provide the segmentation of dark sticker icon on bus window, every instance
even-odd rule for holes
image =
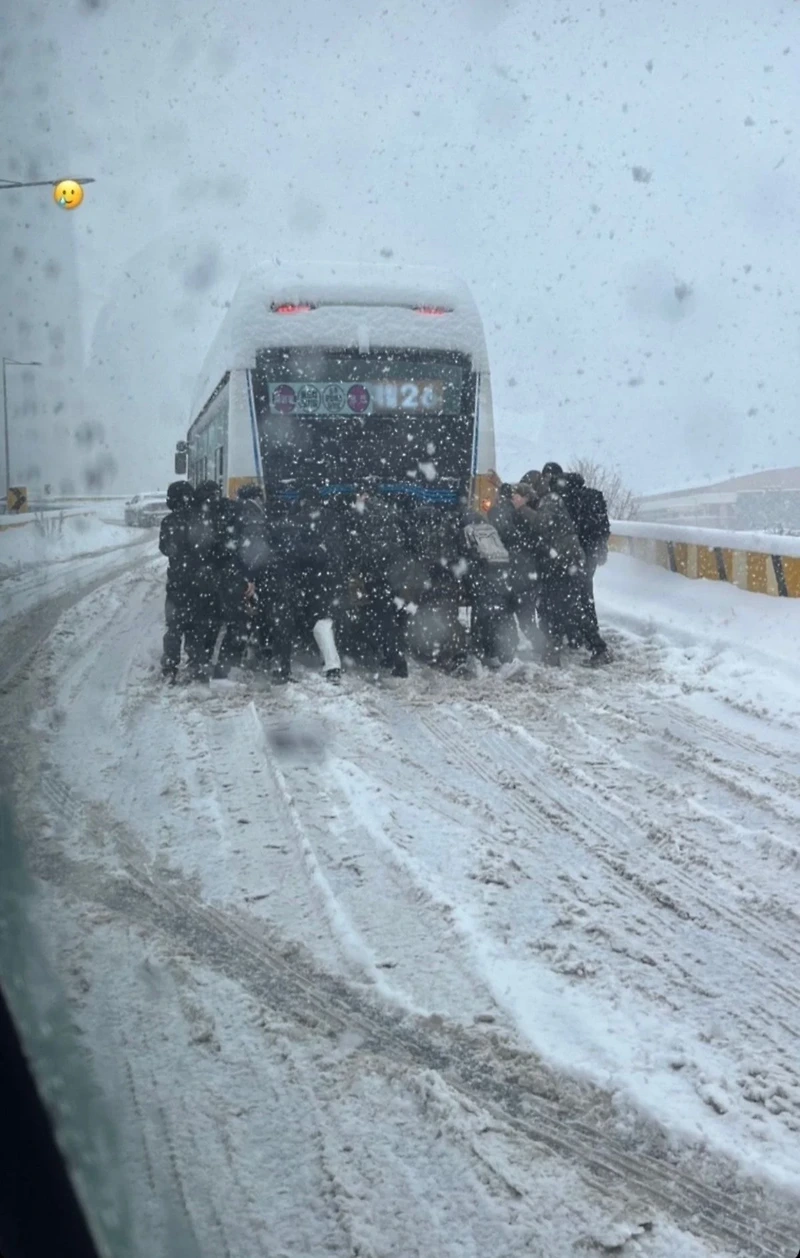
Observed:
[[[338,384],[328,384],[324,390],[323,395],[323,401],[326,410],[330,412],[338,412],[344,410],[345,400],[344,390]]]
[[[299,391],[298,400],[299,409],[303,411],[315,411],[319,409],[320,403],[320,392],[318,388],[312,385],[303,385]]]
[[[282,414],[287,414],[292,412],[295,408],[297,401],[297,396],[294,389],[287,385],[280,385],[273,390],[272,395],[272,404],[275,411]]]
[[[368,409],[370,401],[370,395],[367,389],[363,385],[355,384],[348,390],[347,400],[349,408],[353,411],[360,414],[365,412]]]

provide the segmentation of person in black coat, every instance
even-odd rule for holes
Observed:
[[[220,519],[225,553],[221,575],[221,593],[227,629],[221,645],[215,676],[227,676],[231,667],[241,666],[251,635],[256,632],[263,650],[267,649],[268,633],[267,619],[270,585],[268,574],[274,558],[262,491],[256,483],[240,487],[235,501],[222,507]]]
[[[337,683],[341,675],[341,663],[335,641],[334,618],[340,598],[343,579],[343,560],[340,535],[331,507],[315,489],[302,490],[299,503],[281,519],[273,523],[271,537],[275,560],[272,570],[273,680],[280,682],[291,680],[291,660],[295,642],[310,631],[323,659],[323,670],[329,680]]]
[[[586,555],[587,569],[592,577],[598,565],[606,562],[610,526],[606,500],[601,490],[586,485],[584,477],[578,472],[564,472],[560,465],[551,462],[545,465],[542,473],[548,481],[551,491],[557,493],[565,503],[577,528],[579,539]]]
[[[189,528],[192,510],[195,502],[193,487],[186,481],[176,481],[169,486],[166,497],[169,513],[163,519],[160,526],[159,549],[168,561],[166,588],[165,617],[166,626],[163,641],[161,668],[163,677],[174,684],[180,666],[182,647],[186,638],[188,655],[193,625],[192,602],[196,558]]]
[[[464,669],[469,653],[469,637],[460,616],[460,609],[466,594],[463,579],[466,569],[463,527],[463,508],[409,500],[407,541],[408,565],[407,585],[409,601],[414,604],[413,618],[409,623],[409,638],[414,653],[450,672]]]
[[[606,500],[601,490],[586,485],[584,477],[579,473],[565,473],[559,464],[550,462],[542,470],[551,490],[561,498],[574,522],[586,559],[586,574],[581,593],[580,618],[580,631],[577,644],[588,646],[593,663],[601,663],[610,659],[607,645],[600,633],[594,595],[593,580],[597,567],[607,561],[610,527]]]
[[[538,566],[535,561],[534,542],[522,526],[514,501],[514,486],[503,482],[499,487],[497,501],[488,514],[489,522],[494,526],[509,554],[510,560],[507,576],[510,606],[516,614],[521,630],[530,641],[535,642],[537,638],[537,611],[541,589]]]
[[[362,637],[375,651],[382,665],[390,670],[393,676],[403,678],[408,676],[407,649],[408,626],[407,622],[409,558],[403,522],[395,506],[379,495],[373,494],[369,485],[363,485],[345,506],[342,519],[346,580],[357,584],[363,600]]]
[[[524,572],[536,591],[536,610],[540,629],[544,632],[546,644],[544,662],[556,666],[560,665],[562,647],[577,640],[580,633],[582,597],[586,579],[584,553],[579,541],[576,527],[565,505],[559,496],[550,492],[547,480],[539,473],[528,474],[528,480],[513,487],[511,499],[516,511],[518,546]]]
[[[467,567],[464,579],[471,605],[471,645],[480,660],[494,667],[498,664],[511,664],[516,656],[519,638],[514,618],[516,602],[511,586],[511,554],[503,540],[515,526],[514,511],[509,494],[510,486],[501,484],[497,501],[486,517],[469,509],[464,514],[465,551],[464,556]],[[492,530],[489,538],[482,534],[487,527]],[[474,534],[481,534],[482,545]]]
[[[230,562],[227,546],[230,522],[230,503],[223,499],[221,489],[215,481],[201,482],[195,489],[194,502],[188,525],[195,557],[192,602],[192,632],[193,650],[190,656],[190,675],[196,680],[206,682],[210,679],[213,656],[220,630],[226,621],[222,593]]]

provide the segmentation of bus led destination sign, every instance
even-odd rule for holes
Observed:
[[[309,382],[294,381],[268,383],[270,411],[282,415],[385,415],[401,413],[418,414],[442,414],[447,412],[448,383],[443,380],[384,380],[347,383],[331,381]]]

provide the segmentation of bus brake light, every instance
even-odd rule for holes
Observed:
[[[452,313],[451,310],[444,308],[432,306],[421,306],[414,308],[415,312],[420,315],[427,316],[440,316]]]
[[[273,313],[282,314],[286,315],[291,314],[307,313],[313,311],[315,307],[309,304],[297,304],[286,303],[277,305],[273,304],[271,308]]]

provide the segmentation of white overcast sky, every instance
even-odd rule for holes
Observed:
[[[242,269],[266,257],[378,258],[388,248],[396,260],[454,267],[471,282],[485,320],[492,358],[501,472],[512,476],[552,458],[592,455],[619,467],[634,488],[645,493],[766,466],[800,463],[800,360],[797,223],[800,187],[796,125],[800,116],[800,3],[789,0],[406,0],[368,5],[361,0],[2,0],[1,177],[12,160],[50,161],[64,147],[59,168],[98,178],[74,214],[31,202],[38,192],[3,194],[1,227],[11,243],[24,236],[27,252],[14,281],[27,284],[25,346],[13,317],[2,321],[3,354],[23,356],[56,306],[68,308],[85,369],[70,423],[100,420],[124,490],[166,484],[175,440],[184,435],[193,380]],[[61,281],[46,277],[23,219],[40,223],[41,252],[64,254]],[[64,466],[85,455],[78,444],[58,456]]]

